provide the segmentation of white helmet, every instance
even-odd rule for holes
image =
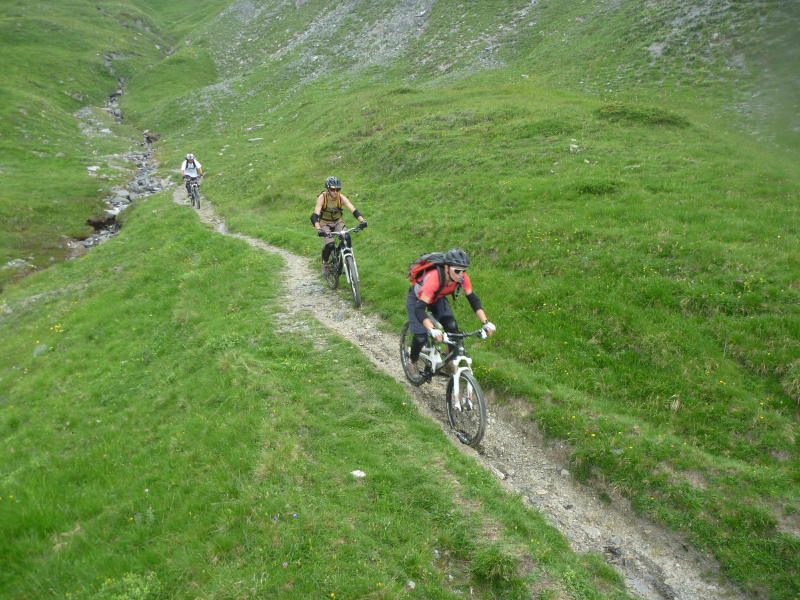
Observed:
[[[194,160],[194,155],[190,153],[186,155],[186,159],[189,160]]]

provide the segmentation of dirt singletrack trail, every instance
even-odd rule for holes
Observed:
[[[349,286],[340,284],[340,290],[330,291],[319,271],[319,263],[250,237],[228,231],[223,219],[215,214],[213,205],[202,197],[202,208],[198,211],[200,219],[218,233],[245,240],[252,246],[281,256],[285,262],[285,296],[280,301],[285,310],[278,315],[281,331],[298,333],[322,343],[327,334],[319,327],[319,323],[355,344],[381,370],[405,385],[421,413],[437,422],[454,445],[492,472],[510,494],[522,494],[531,508],[542,512],[567,538],[574,551],[600,553],[624,575],[631,596],[651,600],[684,600],[747,599],[751,597],[721,581],[719,565],[709,556],[696,551],[682,536],[650,521],[637,517],[624,498],[615,497],[611,505],[600,501],[595,490],[574,480],[567,471],[566,449],[557,443],[546,442],[528,417],[531,409],[526,401],[497,400],[487,391],[488,427],[481,445],[475,450],[460,443],[450,429],[445,408],[445,377],[416,388],[407,383],[399,358],[399,332],[386,332],[385,324],[377,317],[352,308]],[[184,186],[177,186],[172,197],[175,202],[192,210]],[[502,335],[504,324],[498,323],[498,335]]]

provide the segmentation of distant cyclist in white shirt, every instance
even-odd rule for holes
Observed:
[[[186,159],[182,164],[181,168],[182,176],[186,183],[187,195],[189,195],[189,188],[191,180],[196,179],[203,176],[203,171],[200,162],[195,159],[193,154],[190,153],[186,155]]]

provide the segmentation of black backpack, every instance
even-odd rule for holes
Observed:
[[[436,292],[434,298],[438,297],[440,292],[445,286],[446,277],[444,271],[444,260],[445,254],[440,252],[424,253],[416,260],[410,263],[408,270],[408,279],[413,283],[418,283],[421,277],[431,269],[436,268],[439,274],[439,287]],[[460,281],[452,294],[454,301],[457,297],[458,293],[462,287],[462,283]]]

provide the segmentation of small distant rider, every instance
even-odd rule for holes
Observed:
[[[345,230],[345,224],[343,220],[343,211],[345,207],[358,219],[362,228],[366,228],[368,224],[361,213],[356,209],[348,198],[341,193],[342,183],[338,177],[330,176],[325,183],[326,190],[318,196],[315,208],[311,218],[311,223],[317,230],[317,235],[323,238],[325,244],[322,251],[322,257],[323,269],[326,275],[328,274],[328,260],[334,248],[334,237],[329,232],[335,231],[339,232]],[[349,234],[346,239],[347,245],[352,244]]]
[[[443,332],[435,327],[427,313],[431,313],[448,333],[458,333],[458,326],[451,307],[446,296],[456,292],[457,288],[462,287],[470,306],[483,324],[483,329],[491,336],[496,330],[495,325],[489,322],[480,300],[474,291],[469,277],[465,272],[471,265],[469,257],[463,250],[454,248],[445,253],[443,272],[446,281],[440,282],[440,269],[432,268],[426,271],[409,290],[406,303],[410,328],[413,338],[411,342],[408,370],[412,378],[420,375],[417,360],[429,334],[438,341],[443,341]],[[443,370],[452,375],[456,370],[452,360],[447,360]]]
[[[189,152],[181,166],[181,170],[182,176],[185,181],[186,191],[187,189],[187,195],[191,196],[190,191],[190,184],[192,180],[203,176],[203,171],[200,162],[196,160],[193,154]]]

